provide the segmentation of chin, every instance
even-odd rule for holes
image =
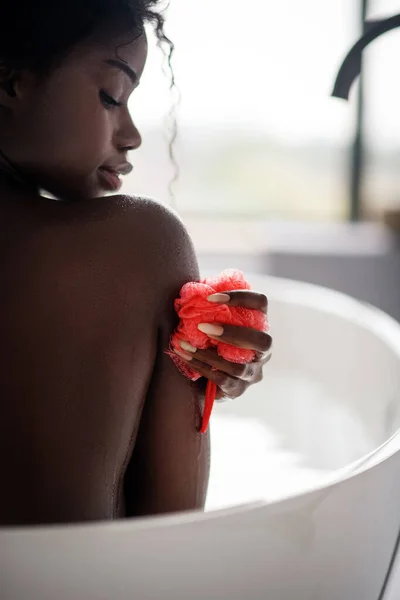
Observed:
[[[50,182],[52,183],[41,187],[44,189],[44,195],[49,195],[57,200],[66,201],[83,201],[88,200],[98,195],[98,190],[93,186],[84,183],[80,184],[70,185],[70,183],[56,182]]]
[[[62,201],[79,202],[96,198],[102,198],[115,192],[104,178],[100,178],[98,174],[98,169],[86,175],[75,173],[60,173],[58,178],[53,172],[53,177],[43,174],[40,188],[45,191],[45,195],[49,195],[54,198]]]

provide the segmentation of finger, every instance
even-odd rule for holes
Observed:
[[[181,346],[187,359],[189,354],[191,357],[191,362],[195,358],[196,360],[204,363],[216,369],[238,378],[241,378],[245,372],[246,365],[238,364],[227,361],[219,355],[215,348],[211,348],[204,350],[196,349],[189,345],[185,342],[181,342]]]
[[[209,324],[207,323],[201,323],[197,328],[214,340],[222,341],[229,344],[245,349],[255,350],[261,352],[268,352],[272,344],[272,339],[270,335],[265,332],[250,328],[225,324],[223,325],[216,323]]]
[[[204,376],[192,383],[195,387],[195,388],[199,390],[202,396],[205,396],[207,384],[208,382],[207,380]],[[229,401],[229,398],[218,386],[217,389],[215,401],[219,403],[223,403]]]
[[[234,363],[226,360],[219,356],[215,349],[211,349],[207,350],[196,350],[195,359],[236,378],[245,381],[250,382],[254,380],[257,367],[254,363],[242,364]]]
[[[231,306],[239,306],[250,309],[258,310],[266,314],[268,309],[268,302],[267,298],[264,294],[247,290],[235,290],[209,296],[208,299],[210,302],[221,303]]]
[[[245,382],[238,379],[221,371],[213,369],[213,367],[194,358],[190,357],[190,361],[184,353],[182,353],[175,351],[183,360],[188,363],[193,370],[215,383],[220,388],[224,395],[233,398],[240,396],[243,392],[246,386]]]
[[[272,356],[272,352],[263,353],[259,352],[256,352],[256,357],[254,362],[264,365],[268,363],[271,360]]]
[[[181,346],[184,352],[184,356],[188,359],[192,357],[236,378],[249,382],[254,382],[257,378],[257,369],[267,362],[266,358],[267,354],[260,352],[256,353],[256,360],[250,363],[243,364],[230,362],[226,360],[219,355],[216,349],[212,348],[205,350],[196,349],[186,342],[181,342]]]
[[[273,340],[271,337],[271,344],[268,350],[264,352],[256,351],[255,352],[255,357],[254,361],[257,362],[264,364],[270,360],[273,352]]]
[[[249,384],[242,382],[242,386],[241,391],[236,392],[232,395],[225,393],[221,388],[217,387],[216,401],[220,404],[224,403],[232,399],[235,399],[243,395],[247,389],[249,385]]]
[[[230,375],[228,374],[213,368],[213,367],[193,358],[190,362],[190,367],[203,376],[217,384],[224,392],[229,389],[234,385],[234,381],[228,381],[235,379]]]

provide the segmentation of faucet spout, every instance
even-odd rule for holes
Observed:
[[[351,87],[357,77],[360,75],[362,54],[363,50],[373,41],[385,33],[400,26],[400,14],[398,14],[386,19],[367,20],[364,25],[364,34],[354,45],[348,53],[343,62],[337,75],[332,94],[331,96],[348,100]]]

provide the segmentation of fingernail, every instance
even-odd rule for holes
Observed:
[[[222,293],[216,293],[209,296],[208,296],[207,300],[210,302],[217,303],[225,303],[229,302],[230,298],[230,295]]]
[[[182,352],[176,349],[174,349],[174,353],[178,355],[178,356],[184,360],[189,361],[190,361],[194,358],[191,355],[184,352]]]
[[[204,323],[200,323],[198,326],[199,331],[200,331],[210,336],[215,336],[217,337],[222,335],[224,331],[223,327],[219,325],[216,325]]]
[[[180,345],[182,349],[188,352],[195,353],[197,350],[197,348],[196,348],[189,343],[185,341],[180,341]]]

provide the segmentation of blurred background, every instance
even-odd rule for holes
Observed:
[[[349,103],[330,97],[336,75],[346,53],[362,34],[364,19],[388,17],[400,12],[400,0],[254,0],[250,3],[228,0],[172,0],[167,13],[166,32],[176,46],[172,64],[182,100],[177,108],[178,136],[174,148],[180,176],[169,191],[175,172],[168,153],[168,142],[171,131],[168,113],[174,98],[168,88],[168,69],[151,33],[148,64],[140,86],[131,99],[131,113],[143,136],[143,146],[134,154],[135,172],[127,179],[123,192],[150,196],[169,204],[181,215],[193,238],[203,270],[236,267],[250,271],[300,279],[338,289],[384,309],[400,320],[400,257],[397,233],[381,224],[385,210],[400,207],[400,80],[397,67],[400,54],[400,29],[384,34],[364,51],[361,92],[359,81],[352,88]]]

